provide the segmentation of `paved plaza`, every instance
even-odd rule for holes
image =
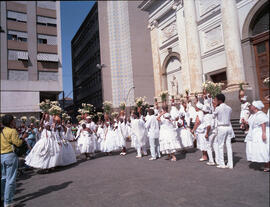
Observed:
[[[106,156],[99,156],[95,159],[86,161],[80,161],[74,165],[63,168],[58,168],[54,172],[47,174],[37,174],[33,171],[28,171],[23,175],[18,177],[16,194],[15,199],[17,206],[34,207],[242,207],[265,207],[269,206],[269,173],[265,173],[260,170],[260,165],[247,162],[245,155],[245,143],[233,143],[234,158],[235,166],[234,170],[226,169],[220,169],[208,166],[204,163],[199,163],[200,151],[191,151],[186,154],[178,154],[178,162],[173,162],[167,161],[164,157],[156,161],[148,161],[149,157],[145,157],[139,160],[135,158],[135,151],[129,148],[129,154],[124,157],[118,155]]]

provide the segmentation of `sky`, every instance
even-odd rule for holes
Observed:
[[[63,81],[63,89],[65,93],[65,97],[69,97],[73,98],[72,87],[72,70],[71,47],[71,41],[74,36],[85,18],[91,9],[95,2],[93,1],[62,1],[60,2],[61,16],[61,24],[62,46],[62,59]],[[61,92],[60,96],[61,100],[63,95]]]

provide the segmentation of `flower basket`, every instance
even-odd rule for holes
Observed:
[[[49,99],[45,99],[47,100],[41,102],[39,105],[39,106],[43,113],[48,113],[48,112],[51,107],[51,103]]]
[[[103,102],[103,109],[105,113],[110,114],[111,110],[112,110],[113,104],[111,102],[107,101]]]
[[[168,91],[162,91],[160,94],[160,95],[162,102],[162,103],[166,103],[168,94]]]
[[[111,115],[114,119],[118,117],[119,113],[117,112],[112,112]]]
[[[146,97],[139,97],[135,99],[135,103],[138,108],[141,107],[142,107],[142,106],[145,101]]]
[[[268,78],[265,78],[263,82],[265,86],[268,86],[266,87],[270,88],[270,77],[266,77]]]
[[[27,119],[27,117],[26,116],[22,116],[20,119],[22,123],[26,123]]]
[[[79,123],[82,119],[82,115],[77,115],[76,118]]]
[[[222,90],[222,87],[223,83],[215,83],[211,81],[207,81],[205,82],[204,82],[202,86],[204,91],[207,93],[209,93],[212,98],[215,98],[217,94],[220,94]]]
[[[29,119],[31,123],[35,123],[36,121],[36,117],[34,116],[30,116]]]
[[[123,111],[124,111],[126,107],[126,103],[125,102],[121,102],[119,106],[120,110]]]

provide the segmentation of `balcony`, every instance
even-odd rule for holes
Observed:
[[[57,49],[57,45],[40,44],[38,44],[37,50],[39,51],[37,52],[46,53],[58,53]]]
[[[56,18],[56,10],[44,8],[37,7],[37,11],[36,9],[37,15],[42,16],[54,18]]]
[[[11,30],[20,31],[27,32],[27,23],[19,22],[15,21],[7,20],[7,29]]]
[[[37,25],[37,33],[40,34],[44,34],[57,36],[57,27],[45,26],[41,25]]]
[[[8,40],[8,49],[17,50],[22,50],[27,51],[28,49],[27,42],[22,42],[14,40]]]
[[[26,60],[8,60],[8,69],[17,70],[28,70],[28,61]]]

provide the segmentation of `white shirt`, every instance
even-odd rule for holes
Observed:
[[[149,129],[149,138],[158,138],[159,136],[159,124],[157,119],[155,115],[151,115],[145,124],[145,128]]]
[[[231,107],[230,107],[224,103],[221,104],[217,107],[216,108],[214,112],[215,117],[216,115],[217,121],[217,126],[230,126],[231,124],[231,122],[230,122],[232,110]]]

